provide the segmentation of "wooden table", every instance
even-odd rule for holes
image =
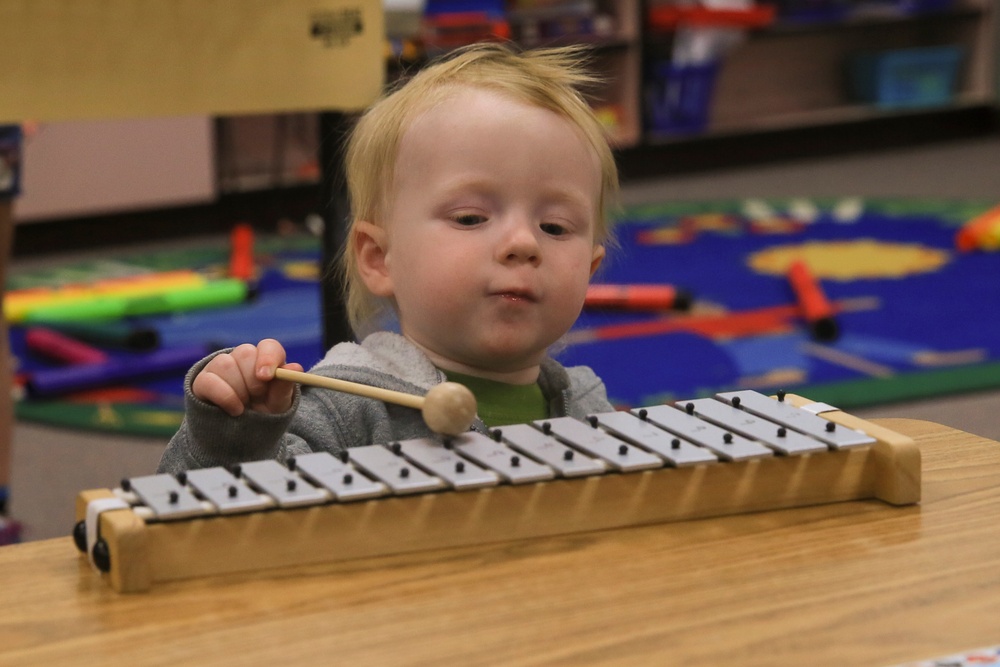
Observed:
[[[147,594],[117,595],[89,570],[68,537],[0,548],[0,663],[4,665],[175,665],[440,664],[448,660],[457,665],[581,664],[882,666],[1000,643],[1000,443],[927,422],[886,418],[875,422],[916,438],[924,456],[924,500],[920,506],[894,508],[877,501],[856,502],[384,558],[299,569],[272,576],[232,576],[159,585]]]

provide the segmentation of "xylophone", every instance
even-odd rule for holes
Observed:
[[[143,592],[158,582],[459,546],[862,499],[878,499],[897,506],[920,501],[921,453],[911,439],[830,407],[790,394],[773,398],[750,390],[721,393],[715,397],[593,415],[584,421],[566,417],[494,429],[489,436],[471,431],[454,437],[414,439],[391,444],[353,447],[341,458],[325,453],[305,454],[283,464],[272,460],[124,480],[120,488],[83,491],[78,495],[74,535],[77,545],[117,592]]]

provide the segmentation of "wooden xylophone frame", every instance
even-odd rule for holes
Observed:
[[[108,546],[110,568],[103,576],[118,593],[144,592],[157,583],[200,577],[310,565],[418,551],[789,508],[853,500],[877,499],[896,506],[919,503],[921,486],[920,451],[912,439],[843,412],[827,412],[821,416],[838,424],[863,431],[879,442],[871,446],[799,456],[778,456],[741,462],[608,474],[519,485],[505,485],[465,491],[448,491],[230,515],[147,523],[131,509],[108,510],[99,516],[99,533]],[[110,489],[81,491],[76,502],[76,518],[83,521],[90,501],[115,497]],[[798,406],[812,402],[790,394],[784,399]]]

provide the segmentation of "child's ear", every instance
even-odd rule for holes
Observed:
[[[599,244],[594,246],[590,272],[591,278],[595,274],[602,262],[606,254],[605,246]]]
[[[391,297],[393,293],[392,280],[386,263],[387,243],[387,235],[384,229],[373,223],[366,221],[355,221],[351,232],[354,238],[354,249],[359,273],[361,278],[370,292],[379,297]]]

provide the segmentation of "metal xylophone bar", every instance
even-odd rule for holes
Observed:
[[[155,475],[126,479],[120,489],[84,491],[78,500],[76,542],[119,592],[144,590],[156,581],[451,546],[864,498],[878,498],[897,505],[919,501],[920,453],[908,438],[837,411],[819,416],[814,412],[833,408],[790,395],[776,400],[752,391],[738,391],[710,398],[590,416],[587,421],[559,418],[495,429],[492,438],[472,431],[443,441],[430,438],[352,448],[340,459],[324,452],[301,455],[283,465],[276,461],[247,462],[236,467],[193,470],[177,476]]]

